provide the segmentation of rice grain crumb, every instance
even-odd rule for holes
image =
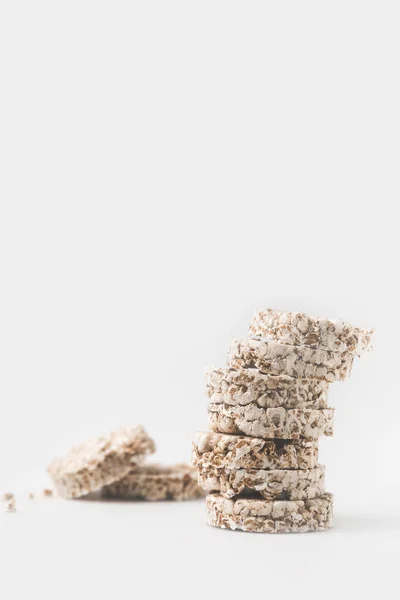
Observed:
[[[14,494],[10,492],[4,492],[2,496],[2,500],[6,502],[8,501],[12,501],[14,498]]]
[[[15,498],[12,494],[12,498],[9,499],[6,504],[6,511],[10,513],[16,512],[16,503]]]

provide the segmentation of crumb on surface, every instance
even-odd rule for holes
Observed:
[[[35,497],[33,493],[29,493],[28,497],[30,498],[28,499],[34,499],[34,497]]]
[[[53,496],[53,490],[49,489],[50,488],[45,488],[43,491],[43,495],[47,497],[49,497]]]
[[[4,492],[2,496],[2,500],[6,502],[11,501],[14,499],[14,494],[10,492]]]
[[[11,513],[12,512],[16,512],[16,504],[14,496],[6,502],[6,511]]]

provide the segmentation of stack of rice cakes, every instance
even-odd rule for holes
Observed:
[[[333,495],[325,491],[325,466],[318,464],[318,438],[323,435],[333,436],[333,409],[327,406],[327,392],[331,382],[349,378],[354,357],[360,356],[372,348],[373,331],[360,329],[337,320],[310,317],[302,313],[285,313],[268,309],[256,314],[250,323],[250,339],[233,341],[229,350],[227,368],[215,368],[207,373],[207,394],[211,402],[208,408],[210,432],[198,432],[193,444],[193,463],[198,470],[198,484],[209,493],[206,500],[207,523],[216,527],[268,533],[322,531],[332,526]]]

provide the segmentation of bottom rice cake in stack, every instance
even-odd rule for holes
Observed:
[[[197,468],[199,485],[209,493],[206,501],[207,523],[216,527],[268,533],[322,531],[332,526],[332,495],[325,491],[325,467],[318,464],[318,438],[322,435],[333,435],[333,410],[327,406],[327,391],[331,382],[349,378],[354,358],[372,347],[372,331],[364,331],[338,321],[308,317],[300,313],[283,313],[267,310],[254,316],[250,329],[251,339],[233,341],[228,356],[228,368],[216,368],[207,373],[207,394],[211,402],[208,410],[211,432],[198,433],[193,444],[193,463]]]
[[[324,531],[332,526],[332,511],[333,499],[331,494],[327,493],[315,499],[302,501],[268,501],[255,498],[240,497],[229,500],[220,495],[211,494],[206,497],[206,520],[208,525],[225,529],[239,530],[256,533],[300,533]]]

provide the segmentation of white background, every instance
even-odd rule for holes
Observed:
[[[153,597],[175,593],[177,597],[234,597],[240,594],[297,598],[388,592],[397,582],[400,535],[398,344],[399,335],[398,242],[399,161],[400,157],[399,10],[398,2],[192,2],[10,1],[0,3],[0,403],[0,490],[17,491],[18,512],[0,515],[1,597]],[[26,496],[46,483],[45,467],[53,456],[88,437],[125,423],[143,423],[158,443],[160,461],[189,460],[192,433],[207,426],[203,373],[206,365],[224,363],[230,338],[244,336],[253,310],[269,306],[340,318],[377,330],[375,353],[355,365],[350,381],[332,386],[331,402],[336,408],[336,437],[321,440],[321,459],[327,466],[327,488],[336,494],[336,527],[328,534],[270,537],[218,531],[204,526],[204,502],[181,504],[109,504],[41,499],[28,503]]]

